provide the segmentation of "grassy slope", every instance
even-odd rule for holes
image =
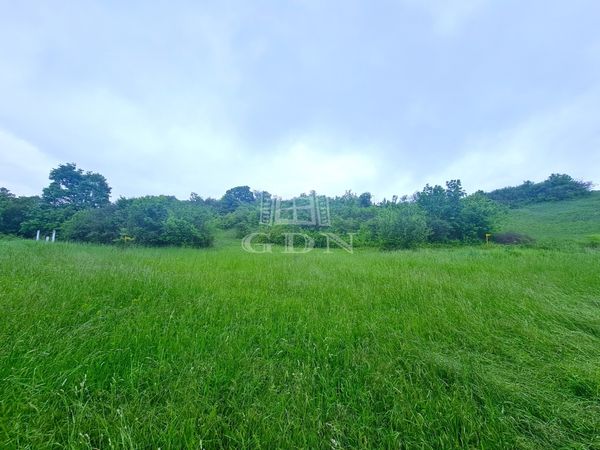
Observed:
[[[502,231],[514,231],[527,234],[539,241],[578,241],[589,235],[600,234],[600,191],[595,191],[588,197],[581,199],[566,201],[541,203],[509,211],[505,221],[502,226]]]
[[[232,246],[205,251],[162,249],[121,250],[101,247],[0,241],[0,448],[41,446],[173,448],[190,447],[334,448],[363,447],[446,448],[460,446],[494,448],[600,447],[600,253],[591,251],[564,252],[493,247],[387,253],[366,250],[350,255],[340,251],[328,255],[318,251],[303,255],[252,255]]]

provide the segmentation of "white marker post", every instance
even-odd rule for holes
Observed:
[[[49,238],[50,240],[49,236],[45,236],[45,241],[46,243],[49,242]]]
[[[53,230],[52,235],[52,236],[51,240],[54,244],[56,235],[56,230]]]
[[[36,237],[36,241],[39,241],[40,237],[40,230],[37,230]]]

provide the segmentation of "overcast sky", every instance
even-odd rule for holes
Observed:
[[[187,2],[167,1],[0,1],[0,184],[23,196],[41,193],[51,168],[66,161],[107,176],[114,197],[169,193],[186,199],[193,190],[203,196],[220,197],[228,187],[245,185],[287,196],[311,190],[326,194],[370,191],[378,198],[411,193],[425,185],[459,177],[468,191],[501,187],[530,179],[539,182],[555,171],[600,184],[600,3],[596,0],[543,1],[503,0],[256,0]]]

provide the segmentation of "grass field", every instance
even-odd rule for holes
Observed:
[[[372,250],[326,254],[316,250],[306,255],[248,254],[235,245],[210,250],[132,249],[0,240],[0,448],[366,448],[600,448],[600,251],[577,249],[570,251],[490,247],[424,250],[384,253]]]
[[[590,196],[576,200],[540,203],[509,211],[502,225],[502,231],[512,231],[524,233],[534,238],[542,245],[570,244],[576,242],[585,242],[587,237],[591,235],[600,235],[600,191],[594,191]]]

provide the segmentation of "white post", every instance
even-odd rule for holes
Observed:
[[[40,237],[40,230],[37,230],[36,237],[36,241],[39,241]]]
[[[56,235],[56,230],[53,230],[52,235],[52,236],[51,240],[54,244]]]
[[[49,236],[45,236],[45,242],[49,242]]]

